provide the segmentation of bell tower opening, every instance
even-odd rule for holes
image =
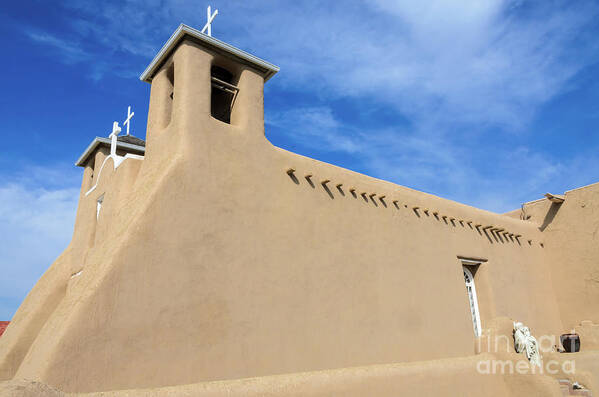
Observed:
[[[198,30],[182,24],[176,30],[142,74],[140,79],[152,84],[147,136],[149,141],[154,132],[158,133],[170,125],[203,127],[222,123],[235,126],[249,134],[256,134],[257,138],[264,139],[264,83],[279,71],[278,67],[253,55],[212,37]]]
[[[234,74],[222,67],[218,66],[211,66],[211,116],[223,122],[230,124],[232,111],[237,94],[239,90],[237,86],[234,85]]]

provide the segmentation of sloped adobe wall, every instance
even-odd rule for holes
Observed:
[[[94,229],[93,245],[86,236],[85,256],[71,259],[84,261],[82,274],[68,281],[67,294],[42,330],[15,374],[20,378],[37,379],[70,392],[142,388],[354,366],[465,356],[474,353],[474,338],[459,256],[485,258],[486,288],[481,306],[483,321],[501,315],[524,321],[539,333],[557,332],[561,329],[540,232],[531,225],[420,193],[274,148],[264,137],[262,113],[262,78],[248,69],[241,70],[239,107],[231,126],[209,117],[209,65],[213,57],[186,43],[175,52],[174,117],[166,129],[151,129],[146,157],[138,171],[127,172],[126,163],[102,182],[107,190],[102,214],[95,227],[79,225],[83,231]],[[86,222],[95,223],[95,196],[82,200],[80,214],[91,214]],[[501,226],[508,234],[494,234],[483,225]],[[28,305],[20,309],[18,316],[27,316]],[[152,88],[160,86],[160,75]]]
[[[518,397],[538,397],[562,396],[557,380],[541,375],[518,375],[504,376],[500,374],[478,375],[476,368],[478,359],[489,360],[493,356],[483,356],[403,364],[380,365],[270,376],[256,378],[200,383],[152,389],[123,390],[108,392],[77,394],[64,394],[39,383],[18,381],[0,383],[0,395],[15,397],[76,397],[161,397],[184,396],[207,397],[242,396],[261,396],[279,397],[308,396],[314,397],[325,396],[360,396],[394,397],[399,395],[449,397],[459,396]]]

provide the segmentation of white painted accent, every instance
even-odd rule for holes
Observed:
[[[111,138],[111,156],[116,156],[116,151],[118,135],[121,131],[121,129],[119,126],[117,121],[113,121],[113,129],[110,135],[109,134],[109,138]]]
[[[463,265],[470,265],[474,266],[479,265],[481,264],[481,260],[466,259],[462,258],[459,260],[461,261]]]
[[[211,24],[214,19],[218,13],[218,9],[213,12],[215,13],[211,13],[211,6],[207,6],[207,22],[203,28],[202,27],[201,33],[205,33],[207,31],[207,36],[212,36],[211,28]]]
[[[118,168],[126,159],[133,159],[140,160],[144,160],[144,156],[137,155],[129,153],[128,153],[124,156],[118,156],[118,157],[115,163],[114,169]]]
[[[118,121],[113,123],[113,131],[109,136],[111,140],[111,154],[104,159],[104,161],[99,169],[96,179],[96,184],[85,193],[85,197],[95,190],[100,180],[101,175],[105,165],[109,159],[113,159],[113,165],[115,170],[127,159],[143,160],[144,156],[137,155],[128,153],[124,156],[120,156],[116,154],[116,149],[118,145],[117,139],[121,129],[118,125]],[[136,145],[126,145],[129,146],[133,146],[135,149],[140,147]],[[98,216],[100,210],[98,208]],[[99,205],[101,206],[101,202]]]
[[[141,75],[140,80],[150,83],[152,81],[152,77],[170,54],[183,39],[186,35],[202,42],[215,49],[240,59],[247,62],[259,71],[262,71],[265,82],[280,70],[280,68],[272,64],[246,52],[205,34],[198,30],[183,24],[181,24],[161,49]]]
[[[463,266],[463,270],[466,287],[468,295],[470,308],[472,317],[473,325],[474,332],[476,337],[480,337],[481,335],[482,328],[479,311],[477,298],[475,285],[473,276],[469,269]]]
[[[105,144],[110,145],[112,141],[108,138],[96,137],[94,139],[75,163],[76,166],[83,166],[85,161],[90,154],[101,144]],[[119,148],[131,150],[136,150],[134,151],[145,153],[145,147],[133,144],[122,142],[117,141],[117,149]]]
[[[110,155],[106,157],[98,173],[96,180],[96,184],[85,193],[85,197],[95,190],[100,180],[101,175],[105,165],[109,159],[113,159],[114,168],[115,170],[127,159],[144,160],[144,156],[137,155],[129,153],[127,153],[124,157],[120,156],[114,156]]]
[[[131,106],[128,106],[127,117],[125,121],[123,122],[123,126],[127,125],[125,126],[127,127],[126,132],[126,136],[129,136],[130,134],[130,121],[133,116],[134,116],[134,112],[131,112]]]
[[[97,200],[97,219],[98,221],[99,217],[102,207],[104,196],[104,194],[102,194]]]

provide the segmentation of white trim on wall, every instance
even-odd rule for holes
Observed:
[[[98,221],[101,210],[104,198],[104,194],[103,194],[97,199],[96,212],[96,218]]]
[[[143,160],[145,156],[136,155],[128,153],[124,156],[110,155],[105,158],[96,178],[96,182],[94,186],[85,193],[85,197],[95,190],[100,180],[101,175],[105,165],[109,159],[113,159],[114,168],[115,170],[127,159]]]

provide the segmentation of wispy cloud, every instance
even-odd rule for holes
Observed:
[[[59,51],[64,62],[69,63],[74,63],[89,59],[90,55],[79,46],[81,45],[66,41],[44,32],[37,32],[29,31],[25,34],[32,40],[38,43],[49,46]]]
[[[324,106],[322,107],[298,108],[276,113],[268,116],[265,124],[275,127],[294,132],[294,140],[306,147],[310,147],[325,151],[342,151],[350,153],[355,153],[361,151],[361,147],[357,143],[356,133],[352,129],[345,126],[335,118],[332,111],[329,107]]]
[[[87,77],[94,81],[99,81],[107,75],[125,78],[137,78],[139,74],[137,70],[133,70],[127,60],[120,55],[115,53],[115,49],[110,40],[105,38],[106,35],[102,35],[100,31],[97,32],[96,41],[86,42],[76,29],[74,34],[63,34],[64,37],[35,29],[31,27],[27,27],[22,30],[29,39],[38,44],[49,48],[51,56],[60,62],[69,65],[77,64],[87,69]],[[78,25],[81,21],[75,20],[72,25]],[[103,43],[103,47],[98,48],[97,42]],[[67,37],[78,37],[78,39],[70,39]],[[88,24],[88,29],[93,26]],[[132,51],[126,51],[129,53],[135,53]]]
[[[561,91],[566,83],[577,71],[596,60],[599,47],[594,40],[584,40],[586,28],[599,14],[599,6],[591,2],[539,2],[531,4],[513,0],[472,1],[458,2],[446,0],[423,2],[378,0],[374,2],[356,1],[316,5],[307,1],[288,3],[277,8],[264,1],[231,5],[225,2],[215,2],[222,9],[215,23],[215,33],[218,37],[263,56],[281,65],[283,77],[272,82],[285,89],[322,91],[317,94],[324,99],[344,97],[369,98],[393,107],[399,112],[417,120],[428,119],[433,111],[439,123],[490,123],[516,130],[525,128],[539,106]],[[67,2],[64,6],[86,16],[72,19],[70,23],[80,35],[117,51],[150,59],[181,21],[201,27],[205,11],[195,3],[187,1],[151,1],[132,0],[127,2]]]
[[[29,167],[17,175],[0,175],[0,236],[0,266],[4,275],[0,279],[0,319],[11,319],[14,311],[39,277],[67,246],[71,238],[79,190],[77,186],[79,182],[79,175],[72,171],[72,167],[64,165],[55,165],[50,167]]]
[[[599,14],[599,6],[590,2],[545,2],[527,3],[514,1],[466,2],[442,1],[420,2],[395,2],[377,1],[373,9],[364,4],[346,8],[332,6],[313,12],[302,3],[289,11],[263,15],[251,23],[247,40],[271,39],[259,49],[281,64],[286,83],[272,82],[289,91],[313,90],[320,98],[320,107],[334,107],[319,113],[338,116],[328,129],[310,121],[299,108],[284,112],[290,139],[307,147],[328,147],[351,154],[355,165],[373,175],[492,210],[505,211],[550,189],[571,188],[572,175],[588,184],[598,173],[597,163],[586,168],[578,166],[582,155],[564,159],[559,153],[543,151],[532,145],[530,126],[542,106],[572,88],[572,79],[581,70],[599,60],[599,46],[589,36],[588,29]],[[394,110],[397,122],[378,123],[375,115],[371,121],[352,126],[351,118],[339,111],[333,103],[338,100],[351,101],[361,110],[385,107]],[[284,30],[267,34],[272,25],[264,23],[267,18],[277,20]],[[344,149],[349,138],[352,148],[360,148],[359,154]],[[313,130],[306,123],[320,130],[320,140]],[[313,114],[313,105],[305,109],[306,114]],[[330,144],[337,139],[340,145]]]
[[[238,41],[268,42],[259,50],[281,64],[283,71],[297,87],[310,86],[324,91],[329,98],[349,96],[380,101],[419,121],[429,118],[433,112],[440,123],[490,123],[514,129],[523,129],[534,115],[538,106],[554,96],[577,71],[597,59],[597,45],[592,41],[584,41],[585,27],[592,23],[598,12],[598,7],[590,3],[556,6],[557,2],[537,3],[524,13],[519,3],[506,1],[474,2],[437,1],[425,2],[394,2],[378,1],[374,9],[365,3],[345,11],[342,6],[320,7],[316,13],[310,7],[294,7],[290,12],[272,11],[250,19],[249,37]],[[285,30],[280,34],[268,34],[273,27],[267,20],[275,20]]]

